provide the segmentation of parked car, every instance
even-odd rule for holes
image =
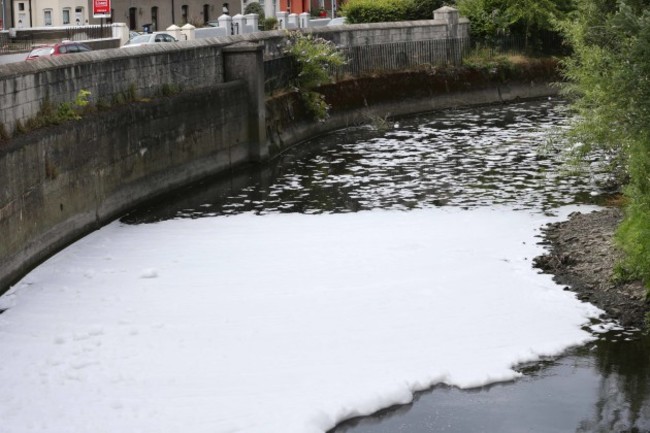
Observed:
[[[177,42],[177,39],[166,33],[156,32],[149,34],[142,34],[134,37],[127,42],[122,48],[127,48],[157,43],[162,42]]]
[[[347,21],[345,17],[338,17],[330,20],[327,24],[327,26],[336,26],[343,25],[347,23]]]
[[[38,58],[54,56],[91,51],[93,49],[80,42],[66,41],[60,43],[36,46],[38,47],[33,48],[26,58],[26,60],[34,60]]]

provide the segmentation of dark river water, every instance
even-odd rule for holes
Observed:
[[[351,212],[377,208],[405,210],[438,206],[506,206],[552,213],[554,208],[571,204],[600,204],[607,195],[607,176],[601,171],[602,161],[593,161],[578,169],[566,165],[559,144],[559,133],[568,126],[569,116],[562,102],[545,100],[533,102],[430,113],[397,120],[381,128],[366,126],[342,130],[302,145],[262,169],[243,170],[193,186],[129,214],[121,220],[128,223],[144,223],[173,218],[196,218],[249,212],[264,213],[283,212],[321,213]],[[600,335],[596,341],[569,351],[562,357],[519,367],[525,376],[515,381],[469,390],[440,386],[419,394],[412,404],[391,408],[374,415],[344,422],[330,433],[429,432],[650,432],[650,338],[637,330],[615,329]]]

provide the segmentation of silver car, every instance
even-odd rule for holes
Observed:
[[[149,34],[142,34],[134,37],[129,40],[122,48],[127,48],[157,43],[162,42],[177,42],[177,39],[169,34],[160,32],[157,32]]]

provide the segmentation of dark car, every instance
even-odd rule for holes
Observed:
[[[79,42],[62,42],[57,44],[42,45],[34,48],[27,56],[26,60],[34,60],[38,58],[62,55],[67,54],[85,52],[93,50],[88,46]]]

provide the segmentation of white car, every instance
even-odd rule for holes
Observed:
[[[330,20],[327,24],[327,26],[335,26],[344,25],[348,22],[347,21],[345,17],[338,17]]]
[[[127,48],[157,43],[162,42],[177,42],[177,39],[166,33],[156,32],[149,34],[142,34],[134,37],[129,40],[122,48]]]

